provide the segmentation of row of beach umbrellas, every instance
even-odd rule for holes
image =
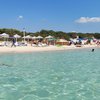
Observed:
[[[40,36],[35,37],[37,36],[33,36],[33,37],[29,35],[23,37],[22,38],[27,39],[43,39],[43,37],[39,35]],[[0,34],[0,37],[4,38],[5,41],[5,38],[12,38],[8,35],[10,34],[5,33],[1,33],[3,34]],[[16,40],[16,42],[18,38],[20,38],[22,37],[20,35],[16,34],[12,37],[17,39]],[[44,38],[48,39],[52,39],[53,37],[54,36],[50,36],[50,35]]]
[[[38,37],[34,36],[33,37],[29,35],[26,36],[22,38],[24,38],[29,39],[27,38],[32,39],[42,39],[44,37],[40,36],[36,36]],[[50,35],[44,38],[48,39],[53,38],[53,36],[52,36],[51,37]]]
[[[29,39],[42,39],[43,37],[39,35],[40,36],[35,37],[37,36],[33,36],[33,37],[29,35],[23,37],[21,38]],[[1,34],[0,35],[1,37],[5,38],[9,38],[9,35],[7,33],[3,33]],[[16,34],[12,37],[16,38],[20,38],[22,37],[20,35]],[[52,36],[51,37],[50,35],[44,38],[48,39],[53,38],[53,36]]]

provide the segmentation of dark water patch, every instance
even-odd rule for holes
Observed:
[[[12,78],[8,78],[8,83],[13,83],[24,82],[24,79],[23,78],[13,77]]]
[[[37,95],[39,97],[49,97],[50,95],[50,94],[47,90],[39,89],[35,91],[33,91],[34,95]]]

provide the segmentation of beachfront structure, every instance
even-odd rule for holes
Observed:
[[[57,45],[69,45],[69,42],[67,40],[63,39],[58,39],[56,42]]]

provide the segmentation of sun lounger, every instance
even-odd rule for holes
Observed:
[[[7,46],[7,42],[3,41],[5,42],[0,42],[0,46]]]
[[[83,47],[80,45],[76,45],[76,47]]]
[[[37,45],[36,44],[32,44],[32,47],[37,47]]]

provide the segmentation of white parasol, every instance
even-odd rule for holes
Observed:
[[[17,43],[17,39],[20,38],[21,38],[21,36],[17,34],[15,34],[14,37],[15,39],[16,37],[16,41]]]
[[[29,35],[26,36],[22,38],[28,39],[28,43],[29,41],[29,39],[33,38]]]
[[[33,36],[32,39],[37,39],[37,37],[35,36]]]
[[[54,37],[50,35],[44,38],[49,39],[53,38]]]
[[[44,37],[40,36],[37,36],[37,39],[42,39]]]
[[[9,35],[6,33],[2,33],[0,36],[4,38],[9,38]]]

